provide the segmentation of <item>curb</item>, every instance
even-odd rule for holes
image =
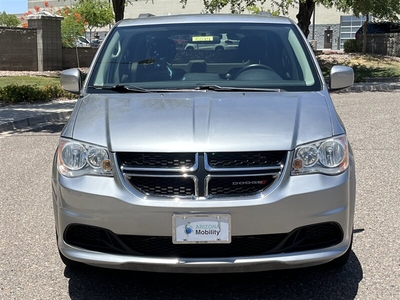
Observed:
[[[338,92],[385,92],[389,91],[400,90],[400,83],[389,83],[375,82],[373,83],[354,84],[353,86]]]
[[[37,125],[37,124],[55,121],[67,121],[70,116],[72,112],[72,109],[71,111],[59,112],[52,113],[24,119],[9,122],[1,124],[0,125],[0,133],[8,131],[11,131],[25,128],[31,126]]]
[[[67,121],[72,113],[72,109],[67,111],[50,113],[28,118],[7,122],[0,125],[0,133],[9,131],[13,131],[26,128],[32,126],[42,123],[58,121]],[[400,82],[381,82],[377,82],[361,83],[357,83],[352,86],[348,88],[343,90],[335,91],[335,93],[358,92],[388,92],[398,90],[400,90]]]

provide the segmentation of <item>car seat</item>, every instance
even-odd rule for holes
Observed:
[[[148,59],[144,60],[132,65],[134,76],[134,81],[140,82],[153,81],[162,81],[169,80],[173,79],[173,72],[169,65],[172,62],[176,55],[176,48],[175,43],[173,40],[166,38],[152,38],[148,43],[147,47],[148,49]]]
[[[254,36],[248,36],[241,38],[238,47],[239,56],[242,63],[242,67],[237,67],[230,70],[225,76],[227,79],[231,79],[235,78],[237,73],[243,68],[250,65],[257,64],[262,64],[264,57],[266,46],[264,42],[260,37]]]
[[[246,36],[240,40],[238,48],[239,54],[243,64],[262,64],[262,61],[264,57],[266,47],[264,41],[260,38],[256,36]]]
[[[266,49],[266,45],[263,40],[259,37],[255,36],[248,36],[241,39],[239,45],[239,54],[242,60],[243,68],[241,68],[234,73],[234,80],[246,80],[250,81],[262,79],[269,80],[281,80],[281,77],[269,66],[265,64]]]

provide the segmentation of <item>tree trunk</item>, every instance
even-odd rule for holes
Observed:
[[[299,12],[296,16],[298,21],[298,25],[303,32],[306,37],[308,37],[310,30],[309,32],[309,27],[311,23],[311,18],[315,8],[315,0],[303,0],[305,1],[300,1],[299,6]]]
[[[362,53],[365,54],[366,54],[367,50],[367,25],[369,21],[369,16],[370,15],[366,14],[366,20],[363,24],[363,36],[362,49]]]
[[[124,19],[124,14],[125,4],[126,0],[112,0],[113,8],[115,16],[115,22],[117,22],[123,19]]]

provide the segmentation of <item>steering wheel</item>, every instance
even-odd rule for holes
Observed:
[[[252,64],[245,67],[238,71],[236,75],[235,74],[235,79],[241,74],[245,72],[250,70],[261,69],[267,70],[275,73],[275,71],[271,68],[265,65],[261,64]]]

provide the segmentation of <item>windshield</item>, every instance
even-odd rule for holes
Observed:
[[[192,24],[177,24],[117,27],[112,32],[96,61],[94,69],[89,81],[89,87],[102,88],[120,86],[151,90],[161,89],[178,90],[210,86],[261,89],[277,89],[291,91],[317,91],[321,89],[321,84],[313,61],[296,27],[290,24],[256,24],[220,23]]]

